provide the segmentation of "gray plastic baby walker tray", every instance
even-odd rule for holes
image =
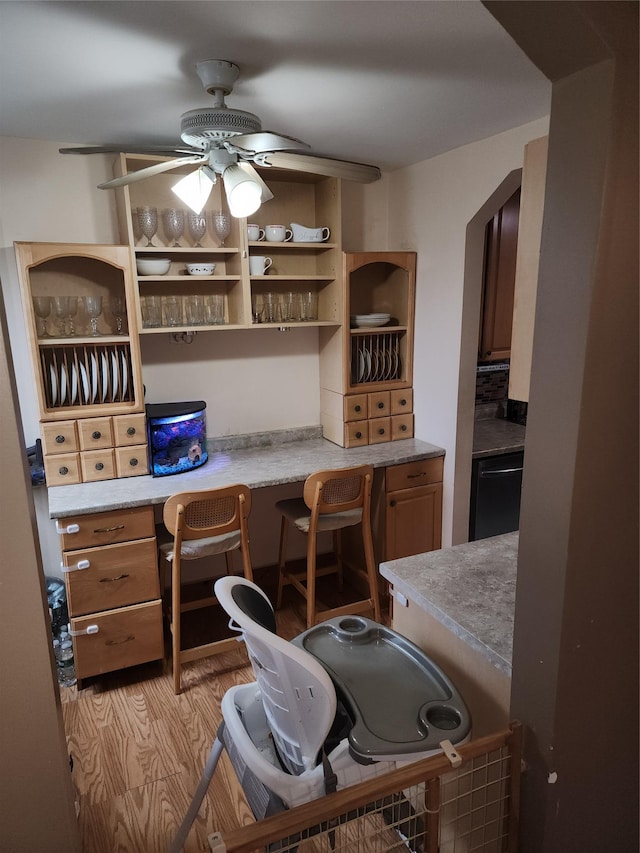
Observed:
[[[358,615],[330,619],[298,635],[292,642],[314,656],[324,667],[332,679],[337,693],[353,722],[348,738],[351,753],[355,761],[366,763],[439,748],[440,741],[448,740],[453,744],[459,743],[469,736],[471,725],[470,715],[462,697],[449,678],[422,650],[399,633]]]

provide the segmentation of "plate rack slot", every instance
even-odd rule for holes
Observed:
[[[401,343],[403,332],[399,331],[383,331],[371,333],[351,335],[351,385],[370,385],[385,382],[401,381],[403,377],[402,370]]]
[[[40,367],[47,411],[55,411],[113,404],[134,403],[134,394],[130,347],[128,343],[116,344],[100,344],[84,343],[80,344],[45,346],[40,348]]]

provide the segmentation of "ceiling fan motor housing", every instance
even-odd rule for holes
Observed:
[[[205,150],[211,140],[223,141],[233,136],[262,131],[261,122],[258,116],[248,112],[226,108],[211,107],[191,110],[183,114],[181,118],[181,137],[183,142]]]

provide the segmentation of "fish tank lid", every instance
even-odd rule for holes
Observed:
[[[184,402],[179,402],[152,404],[146,404],[146,414],[148,419],[169,418],[178,417],[200,413],[206,408],[206,402],[202,401],[188,401]]]

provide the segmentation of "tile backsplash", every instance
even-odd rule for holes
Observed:
[[[477,367],[475,401],[476,405],[487,403],[493,403],[506,402],[508,398],[509,374],[509,361],[494,363],[479,363]]]

